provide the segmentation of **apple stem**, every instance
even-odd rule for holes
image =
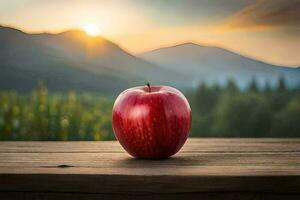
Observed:
[[[150,93],[151,91],[151,89],[149,81],[147,84],[149,91]]]

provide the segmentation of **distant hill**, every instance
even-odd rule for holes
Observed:
[[[136,56],[130,54],[112,42],[100,36],[96,37],[91,37],[78,30],[71,30],[56,34],[43,33],[39,34],[29,34],[13,28],[0,26],[0,89],[14,89],[22,91],[28,91],[35,87],[38,81],[43,81],[50,90],[69,90],[90,91],[108,94],[116,94],[122,90],[131,86],[142,85],[149,81],[152,84],[166,84],[181,88],[190,88],[198,85],[200,81],[225,83],[228,78],[234,78],[240,86],[245,86],[247,82],[254,77],[262,84],[267,80],[272,84],[276,82],[279,76],[284,76],[291,87],[300,84],[300,69],[295,69],[272,65],[242,56],[221,48],[203,46],[191,43],[187,43],[170,47],[155,50]]]
[[[244,87],[254,76],[261,86],[263,86],[267,80],[271,84],[275,84],[280,76],[285,77],[287,84],[291,87],[293,87],[300,84],[300,68],[290,68],[281,66],[277,66],[269,64],[243,56],[221,48],[204,46],[192,43],[185,43],[179,45],[158,49],[140,54],[139,57],[163,67],[169,70],[173,70],[186,76],[190,82],[190,85],[197,85],[200,81],[212,83],[217,82],[224,85],[228,78],[232,78],[236,80],[240,87]]]
[[[143,84],[147,81],[163,84],[170,82],[175,78],[181,79],[179,74],[150,63],[134,56],[128,53],[115,44],[102,37],[90,37],[83,32],[78,30],[72,30],[57,34],[50,34],[46,33],[38,34],[28,34],[16,29],[0,26],[0,89],[15,89],[25,91],[32,89],[40,79],[52,90],[68,90],[72,89],[77,90],[94,91],[104,93],[113,93],[121,90],[129,86]]]

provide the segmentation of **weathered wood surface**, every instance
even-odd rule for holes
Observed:
[[[181,151],[172,158],[163,160],[140,160],[132,158],[126,153],[117,142],[0,142],[0,199],[131,199],[171,199],[178,198],[227,199],[300,199],[300,139],[190,139]]]

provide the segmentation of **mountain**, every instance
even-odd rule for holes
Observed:
[[[56,34],[43,33],[39,34],[29,34],[13,28],[0,26],[0,89],[14,89],[22,91],[28,91],[35,87],[38,81],[43,81],[50,90],[68,90],[91,91],[102,93],[115,94],[126,88],[136,85],[142,85],[148,82],[155,84],[166,84],[181,88],[193,87],[204,81],[209,83],[216,82],[223,84],[230,78],[234,78],[240,86],[245,86],[254,76],[262,85],[267,80],[274,85],[279,76],[284,76],[289,86],[300,85],[300,69],[294,69],[280,66],[276,66],[242,56],[221,48],[203,46],[191,43],[187,43],[179,45],[155,50],[136,56],[130,54],[117,45],[101,36],[91,37],[78,30],[71,30]]]
[[[168,83],[178,76],[179,80],[182,76],[176,73],[129,54],[117,45],[110,41],[102,37],[90,37],[83,32],[78,30],[72,30],[56,34],[43,33],[39,34],[28,34],[13,28],[0,26],[0,89],[14,89],[27,91],[33,88],[39,80],[43,81],[52,90],[75,90],[94,91],[104,93],[114,93],[122,90],[130,86],[143,84],[147,81],[154,83]]]
[[[200,82],[205,82],[212,83],[217,82],[221,84],[225,84],[228,78],[232,78],[237,81],[240,87],[245,87],[251,79],[255,78],[262,87],[267,81],[274,85],[280,76],[284,77],[289,87],[293,87],[300,84],[300,68],[292,68],[268,64],[257,60],[251,59],[228,50],[216,47],[203,46],[192,43],[185,43],[179,45],[153,50],[139,55],[139,57],[143,59],[161,66],[169,70],[172,70],[188,77],[190,85],[196,86]]]

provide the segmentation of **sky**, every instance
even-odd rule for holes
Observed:
[[[192,42],[200,44],[222,47],[250,57],[274,64],[290,66],[300,66],[300,0],[150,0],[42,0],[0,0],[0,25],[11,26],[30,33],[45,32],[55,33],[71,29],[82,29],[86,26],[91,24],[97,27],[101,35],[116,43],[131,53],[136,54],[162,47],[175,45],[186,42]]]

